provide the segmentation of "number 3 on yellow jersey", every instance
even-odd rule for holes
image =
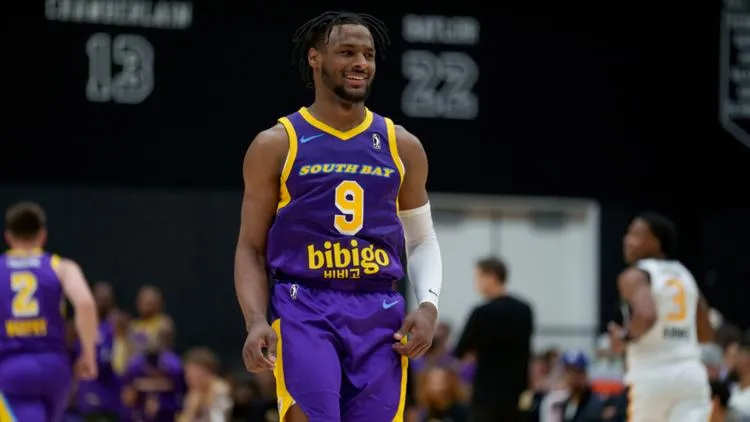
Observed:
[[[24,271],[25,272],[15,272],[11,274],[11,288],[15,293],[11,303],[12,307],[11,311],[13,316],[18,318],[29,317],[33,317],[39,315],[39,303],[34,297],[38,287],[37,277],[32,273]]]
[[[673,288],[675,292],[672,297],[672,303],[674,306],[673,310],[666,316],[667,321],[674,323],[683,323],[688,314],[687,309],[687,301],[684,283],[680,280],[676,279],[671,279],[666,282],[666,286]]]
[[[336,214],[334,218],[334,226],[338,232],[345,235],[354,236],[363,228],[364,218],[364,189],[358,182],[351,180],[344,180],[335,188],[335,205],[342,214]]]

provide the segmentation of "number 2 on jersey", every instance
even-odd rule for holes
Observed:
[[[335,188],[335,205],[342,214],[336,214],[334,218],[334,226],[336,230],[342,234],[351,236],[355,235],[363,228],[364,218],[364,189],[358,182],[351,180],[344,180]]]
[[[682,323],[686,318],[688,313],[687,310],[687,302],[685,288],[683,282],[677,279],[671,279],[666,282],[666,286],[673,288],[675,291],[672,297],[673,310],[666,315],[667,321],[674,323]]]
[[[13,317],[33,317],[39,315],[39,303],[34,297],[38,287],[37,277],[31,272],[24,271],[22,272],[15,272],[11,274],[11,288],[15,293],[12,300],[11,307]]]

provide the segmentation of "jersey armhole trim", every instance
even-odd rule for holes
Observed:
[[[56,254],[52,254],[50,258],[50,265],[53,270],[58,270],[61,262],[61,258],[60,256]]]
[[[280,184],[279,201],[277,205],[277,212],[290,203],[292,198],[288,189],[287,182],[295,161],[297,155],[298,145],[298,141],[296,132],[292,124],[288,118],[284,117],[278,119],[287,132],[289,140],[289,146],[286,158],[282,170],[280,178]]]
[[[385,123],[386,125],[389,148],[393,162],[399,173],[400,179],[399,194],[401,186],[403,183],[406,171],[405,167],[400,157],[398,150],[396,131],[394,122],[389,118],[384,118]],[[397,211],[399,210],[398,197],[396,201]]]

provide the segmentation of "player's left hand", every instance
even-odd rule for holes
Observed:
[[[417,310],[408,315],[399,331],[394,334],[394,339],[399,342],[392,346],[399,354],[413,358],[420,357],[431,347],[437,324],[438,312],[436,307],[432,303],[426,302],[420,305]]]
[[[625,350],[625,341],[623,340],[625,331],[623,327],[618,324],[614,322],[610,322],[607,327],[609,335],[610,341],[610,346],[611,350],[615,353],[623,353]]]

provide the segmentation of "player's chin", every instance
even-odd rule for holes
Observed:
[[[347,87],[344,89],[345,95],[345,99],[350,101],[357,102],[365,101],[369,95],[369,91],[366,87],[362,88],[357,87],[357,88]]]

